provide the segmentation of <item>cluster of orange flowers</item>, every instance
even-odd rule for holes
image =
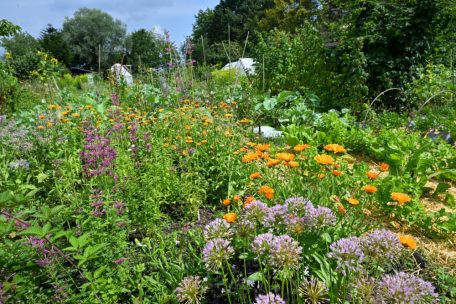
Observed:
[[[342,146],[338,144],[329,144],[323,147],[327,151],[335,153],[345,153],[347,152],[345,148]]]
[[[264,194],[265,197],[270,200],[273,199],[275,191],[274,190],[274,189],[268,186],[261,186],[257,193]]]
[[[330,165],[334,164],[334,158],[328,155],[324,154],[320,155],[318,155],[314,157],[314,160],[318,163],[324,165]]]
[[[399,238],[400,243],[404,246],[413,250],[414,250],[417,248],[417,244],[413,237],[406,235],[400,235]]]
[[[395,201],[399,203],[401,205],[407,202],[410,202],[411,200],[410,196],[406,194],[398,192],[395,192],[391,193],[391,198]]]

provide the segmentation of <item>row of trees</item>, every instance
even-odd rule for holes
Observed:
[[[449,0],[405,0],[401,1],[385,0],[222,0],[214,9],[201,10],[198,14],[193,28],[192,38],[197,46],[193,56],[200,61],[206,60],[208,64],[226,63],[228,45],[233,58],[241,56],[244,51],[244,42],[249,32],[249,42],[245,51],[245,57],[255,57],[261,70],[264,62],[265,78],[264,88],[274,93],[286,89],[306,91],[310,89],[320,96],[326,95],[330,98],[349,101],[366,101],[387,88],[404,86],[417,76],[417,71],[430,62],[436,64],[445,63],[449,69],[454,61],[451,50],[455,48],[456,2]]]
[[[163,65],[167,60],[164,56],[165,49],[173,47],[164,36],[149,30],[141,29],[128,34],[124,24],[103,11],[96,9],[81,8],[70,18],[66,17],[60,30],[49,24],[41,33],[37,40],[26,32],[20,32],[11,37],[3,37],[0,44],[11,56],[11,62],[17,75],[22,78],[27,77],[37,63],[38,59],[36,55],[37,50],[44,51],[58,60],[67,67],[78,67],[96,71],[100,62],[102,71],[116,62],[121,62],[131,64],[136,68],[145,67],[157,67]]]

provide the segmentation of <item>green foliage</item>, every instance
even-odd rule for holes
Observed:
[[[136,72],[142,69],[162,67],[167,59],[164,55],[165,47],[166,43],[163,37],[150,31],[144,29],[140,29],[130,34],[127,38],[127,44],[130,44],[130,49],[127,56],[127,63],[133,65]]]
[[[108,67],[114,62],[120,62],[124,53],[125,47],[126,26],[118,20],[114,20],[110,15],[100,10],[96,9],[82,8],[75,12],[73,17],[64,19],[62,32],[64,39],[69,43],[71,51],[74,56],[72,61],[72,65],[78,66],[94,70],[98,70],[99,47],[100,47],[101,63],[102,70]]]
[[[67,41],[64,39],[62,31],[55,28],[49,23],[41,32],[39,40],[41,46],[44,51],[59,61],[66,66],[70,67],[72,60],[73,55],[70,50],[70,47]]]
[[[282,31],[276,30],[272,31],[266,36],[261,35],[258,45],[255,51],[257,64],[258,85],[261,89],[263,85],[263,72],[264,74],[264,89],[270,91],[273,95],[284,90],[298,90],[303,93],[309,90],[314,91],[318,97],[323,88],[323,82],[327,74],[325,67],[325,63],[323,43],[317,31],[308,22],[307,24],[294,35]]]
[[[36,53],[39,50],[40,46],[38,41],[27,33],[21,32],[10,38],[2,38],[1,43],[2,47],[4,47],[6,51],[8,56],[7,61],[11,68],[15,76],[21,79],[29,78],[32,71],[35,70],[39,62],[39,58],[37,58]]]
[[[21,28],[20,27],[5,19],[0,19],[0,37],[5,36],[11,36],[15,34],[21,30]]]

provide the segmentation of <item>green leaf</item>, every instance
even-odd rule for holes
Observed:
[[[262,272],[258,271],[254,273],[247,277],[247,281],[254,282],[258,282],[263,280],[264,276]]]
[[[40,236],[40,237],[45,234],[43,234],[43,229],[40,227],[36,226],[33,226],[29,227],[25,230],[22,231],[17,234],[20,235],[31,235]]]
[[[43,173],[39,173],[36,178],[37,178],[38,183],[41,183],[47,179],[48,179],[49,176],[48,175]]]

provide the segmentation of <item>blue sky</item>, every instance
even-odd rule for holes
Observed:
[[[65,17],[72,17],[74,12],[81,7],[95,8],[100,9],[108,13],[115,18],[120,20],[127,25],[128,32],[143,28],[150,30],[154,29],[165,29],[169,31],[172,40],[179,44],[183,42],[186,36],[190,35],[192,30],[192,25],[195,20],[195,16],[200,9],[213,8],[219,3],[219,0],[100,0],[0,0],[0,19],[7,19],[22,27],[23,30],[35,37],[39,36],[41,30],[49,23],[58,28],[61,28]]]

